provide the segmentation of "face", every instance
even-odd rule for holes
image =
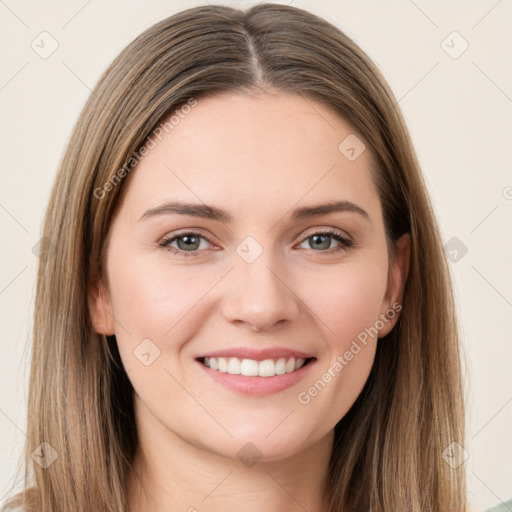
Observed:
[[[135,390],[137,423],[198,448],[234,459],[245,444],[251,442],[265,460],[283,459],[326,439],[360,394],[373,364],[377,342],[393,328],[398,317],[400,295],[406,272],[407,251],[402,250],[389,262],[380,200],[371,175],[372,156],[347,122],[322,104],[291,94],[280,93],[248,95],[227,93],[199,99],[196,106],[166,133],[153,138],[155,143],[129,177],[123,200],[112,223],[106,259],[107,283],[99,281],[91,306],[100,333],[116,335],[122,361]]]

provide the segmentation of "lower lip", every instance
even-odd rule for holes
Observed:
[[[227,388],[242,394],[256,396],[267,396],[277,393],[293,386],[303,379],[308,372],[310,368],[316,361],[312,359],[309,363],[291,373],[269,377],[250,376],[235,375],[214,370],[206,366],[198,360],[197,362],[210,378],[226,387]]]

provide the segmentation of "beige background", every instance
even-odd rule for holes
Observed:
[[[512,138],[512,30],[512,3],[504,1],[454,2],[409,0],[377,1],[286,1],[321,15],[352,36],[375,61],[394,90],[406,118],[441,224],[445,244],[455,236],[467,249],[466,255],[457,249],[452,267],[467,365],[468,427],[467,452],[468,482],[475,511],[512,497],[512,385],[511,381],[512,339],[510,325],[512,314],[512,229],[512,171],[510,153]],[[30,331],[37,259],[32,250],[39,240],[42,217],[56,169],[72,126],[99,75],[125,45],[153,23],[181,9],[208,3],[204,1],[78,1],[45,2],[4,0],[0,2],[0,47],[2,62],[0,79],[1,165],[0,210],[1,259],[0,274],[1,341],[0,376],[0,503],[12,485],[19,483],[16,469],[24,440]],[[57,50],[45,60],[33,49],[44,30],[59,44]],[[225,2],[231,5],[248,6],[251,2]],[[45,49],[51,48],[50,36],[46,36]]]

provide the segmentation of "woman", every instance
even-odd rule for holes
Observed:
[[[466,511],[464,416],[459,347],[451,286],[437,226],[411,142],[393,94],[372,62],[345,34],[322,19],[297,8],[262,3],[245,12],[217,5],[186,10],[153,25],[122,51],[101,78],[77,122],[56,179],[43,230],[51,255],[40,263],[35,313],[33,358],[30,383],[26,489],[9,504],[39,511],[233,510],[243,501],[246,510],[373,511]]]

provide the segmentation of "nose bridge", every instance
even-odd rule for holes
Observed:
[[[237,246],[233,269],[224,299],[223,310],[225,318],[232,322],[243,322],[258,330],[266,330],[284,319],[290,321],[297,318],[299,313],[299,306],[297,298],[286,283],[284,275],[280,275],[280,266],[272,247],[265,247],[253,237],[247,237]]]

